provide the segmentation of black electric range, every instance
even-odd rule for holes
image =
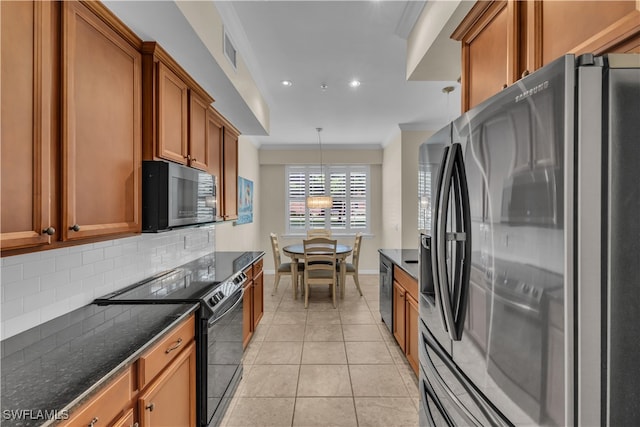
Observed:
[[[178,267],[97,299],[93,302],[100,305],[125,304],[170,304],[192,302],[199,302],[199,307],[196,313],[196,373],[197,418],[199,426],[218,426],[242,376],[243,332],[243,285],[248,278],[242,271],[264,255],[264,252],[215,252]]]

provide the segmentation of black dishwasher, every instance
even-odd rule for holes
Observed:
[[[380,266],[379,275],[380,295],[379,302],[380,306],[379,310],[381,315],[382,320],[386,325],[390,332],[392,332],[393,306],[393,263],[387,258],[380,253]]]

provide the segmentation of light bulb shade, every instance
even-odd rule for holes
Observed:
[[[331,208],[333,204],[332,196],[311,196],[307,198],[307,207],[312,209],[325,208]]]

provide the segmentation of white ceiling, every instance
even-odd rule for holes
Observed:
[[[389,1],[229,1],[250,46],[239,48],[269,105],[271,120],[270,135],[253,137],[264,147],[279,148],[292,145],[317,144],[316,127],[323,127],[322,142],[328,145],[380,147],[398,133],[400,124],[412,129],[438,129],[460,110],[460,96],[455,92],[448,97],[442,91],[443,86],[458,85],[455,81],[440,81],[422,82],[406,80],[406,40],[396,33],[407,34],[424,2]],[[348,82],[355,77],[362,82],[361,86],[355,89],[349,87]],[[293,82],[292,87],[284,87],[280,82],[285,79]],[[320,86],[324,83],[329,87],[323,91]]]
[[[309,147],[318,143],[316,128],[323,127],[322,144],[349,148],[358,147],[367,148],[384,146],[398,133],[400,128],[414,130],[437,130],[460,111],[459,85],[452,75],[452,81],[406,81],[406,36],[425,2],[373,0],[341,1],[231,1],[215,2],[227,29],[269,107],[270,113],[270,132],[267,136],[262,127],[173,1],[106,1],[106,5],[144,40],[156,40],[216,99],[215,107],[245,135],[249,135],[262,148]],[[361,86],[354,90],[347,84],[353,77],[362,81]],[[453,85],[457,90],[448,96],[442,92],[442,87]],[[280,83],[283,79],[292,80],[293,86],[286,88]],[[319,87],[323,82],[329,87],[324,91]]]

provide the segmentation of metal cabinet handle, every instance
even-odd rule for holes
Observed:
[[[136,422],[130,427],[139,427],[139,424],[140,423]]]
[[[88,427],[94,427],[94,426],[98,421],[98,417],[94,417],[88,425]]]
[[[41,232],[44,234],[46,234],[50,236],[54,235],[56,230],[52,227],[48,227]]]
[[[151,412],[153,411],[155,406],[154,403],[151,403],[144,408],[147,409]]]
[[[506,83],[502,85],[502,89],[506,89],[508,86]]]
[[[69,230],[76,232],[80,231],[80,226],[77,224],[72,225],[74,226],[69,227]]]
[[[525,77],[530,74],[529,70],[526,70],[526,69],[522,72],[521,77],[521,78]]]
[[[180,347],[183,341],[182,338],[179,338],[175,344],[165,350],[166,355],[167,354],[174,350],[175,350]]]

